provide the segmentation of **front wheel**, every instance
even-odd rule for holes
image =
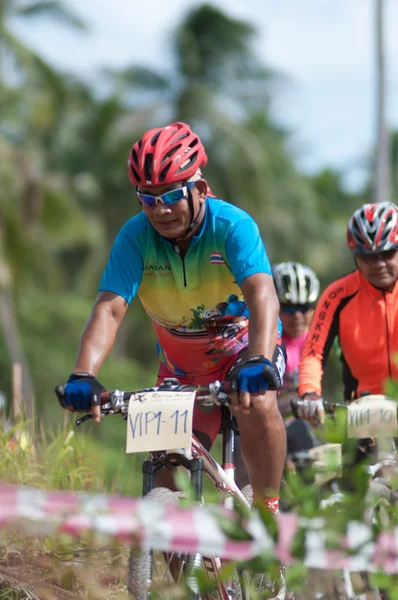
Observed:
[[[130,550],[128,565],[128,590],[132,600],[147,600],[154,598],[165,600],[171,600],[177,597],[184,598],[184,600],[208,600],[208,596],[203,597],[199,595],[199,590],[194,576],[190,576],[191,572],[201,565],[202,556],[198,555],[194,556],[183,553],[164,553],[157,551],[139,548],[133,546]],[[249,591],[242,575],[235,572],[232,584],[232,600],[250,600]],[[166,488],[154,488],[144,498],[153,499],[166,503],[178,504],[179,492],[174,492]]]
[[[152,596],[152,592],[156,592],[156,598],[173,598],[176,586],[182,586],[185,582],[189,582],[189,571],[194,563],[194,558],[185,554],[167,553],[133,547],[130,550],[128,565],[128,579],[127,584],[129,593],[134,600],[149,600]],[[154,499],[164,503],[178,504],[178,493],[165,488],[154,488],[144,498],[149,499]],[[193,589],[183,596],[192,600],[199,600],[199,597]]]

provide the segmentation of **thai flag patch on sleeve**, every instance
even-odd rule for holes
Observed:
[[[210,264],[225,264],[225,262],[222,256],[219,252],[212,252],[210,255]]]

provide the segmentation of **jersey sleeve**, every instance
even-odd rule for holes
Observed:
[[[135,296],[141,283],[143,272],[143,260],[141,252],[134,242],[123,229],[119,233],[112,248],[109,259],[101,279],[98,291],[110,291],[122,297],[129,303]]]
[[[242,281],[251,275],[258,273],[266,273],[271,275],[271,268],[269,260],[256,223],[249,217],[240,220],[231,227],[228,232],[225,244],[225,248],[228,262],[235,277],[237,284],[240,285]]]
[[[346,297],[344,284],[341,280],[337,280],[325,289],[320,298],[316,308],[304,346],[301,356],[299,371],[299,383],[298,390],[301,397],[304,393],[315,392],[322,396],[322,378],[326,361],[334,340],[338,334],[339,330],[339,317],[341,310],[345,304]]]

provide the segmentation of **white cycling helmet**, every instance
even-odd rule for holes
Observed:
[[[303,305],[308,304],[312,305],[316,303],[319,295],[320,287],[319,281],[314,271],[307,266],[297,262],[285,262],[274,265],[273,270],[273,277],[275,286],[279,300],[282,304],[294,304]]]

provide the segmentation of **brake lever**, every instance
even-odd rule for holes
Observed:
[[[325,400],[324,399],[323,404],[325,413],[329,415],[334,415],[335,413],[336,404],[334,403],[330,403],[329,401]]]
[[[93,418],[91,413],[90,413],[76,420],[75,424],[78,426],[85,422],[86,421]]]
[[[78,426],[85,422],[86,421],[93,418],[93,417],[92,413],[89,413],[82,417],[81,418],[76,420],[75,424]],[[101,418],[110,415],[108,414],[113,414],[113,411],[110,411],[110,410],[106,412],[101,412]]]

